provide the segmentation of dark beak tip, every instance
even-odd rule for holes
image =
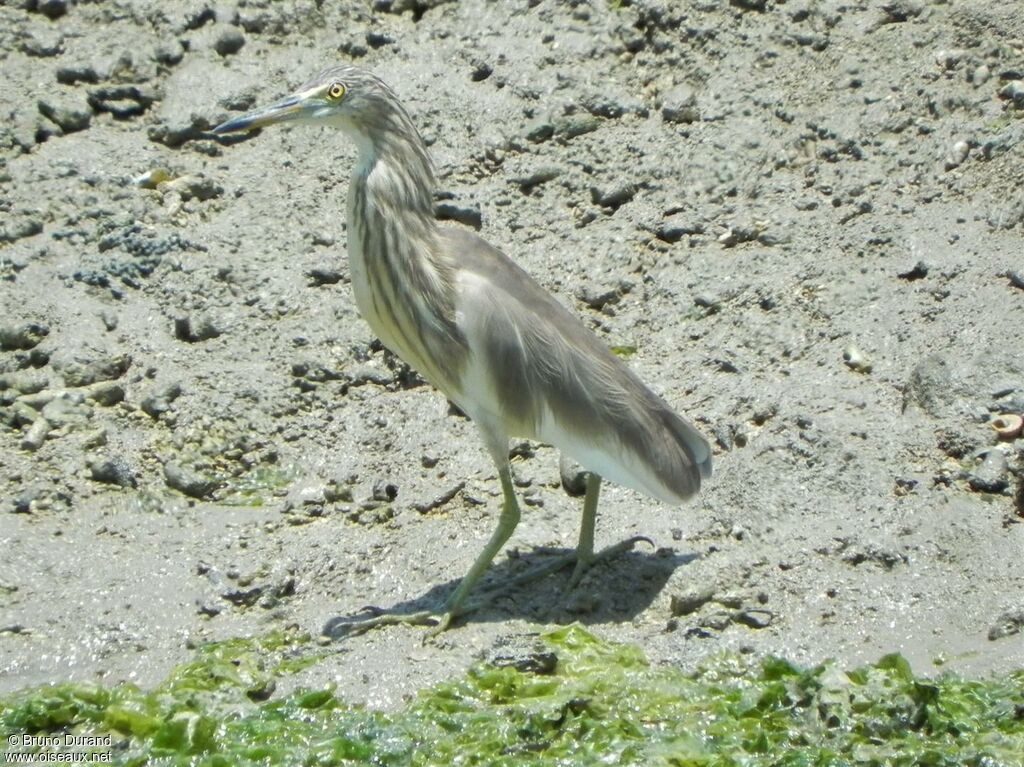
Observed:
[[[216,135],[222,135],[250,130],[249,125],[249,121],[242,118],[232,118],[214,127],[211,132]]]

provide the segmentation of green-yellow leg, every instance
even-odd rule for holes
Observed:
[[[520,512],[507,460],[503,466],[499,466],[499,472],[503,493],[503,504],[497,527],[489,540],[446,604],[443,614],[438,624],[430,633],[437,634],[447,629],[453,619],[462,613],[465,600],[475,585],[490,566],[496,555],[512,535],[520,519]]]
[[[585,572],[594,561],[594,534],[596,523],[596,514],[600,491],[601,477],[593,472],[588,472],[579,540],[576,552],[575,566],[566,590],[571,590],[578,584]]]
[[[373,614],[367,618],[351,620],[337,620],[325,628],[325,633],[334,638],[360,634],[375,628],[391,625],[420,625],[435,624],[427,636],[432,636],[446,630],[454,618],[478,608],[483,602],[466,605],[466,600],[475,585],[486,571],[499,551],[512,535],[520,519],[520,512],[507,460],[500,462],[495,452],[503,493],[503,504],[497,527],[484,548],[445,605],[442,613],[428,610],[405,614],[384,612]]]

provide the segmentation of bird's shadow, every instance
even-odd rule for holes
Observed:
[[[542,568],[571,553],[571,549],[540,547],[524,553],[513,550],[502,561],[491,566],[467,600],[467,604],[482,602],[478,607],[458,617],[453,625],[502,621],[517,618],[543,623],[579,622],[585,624],[629,621],[650,605],[676,569],[697,559],[699,555],[692,553],[680,554],[668,548],[650,552],[633,550],[596,562],[573,589],[568,589],[572,568],[571,563],[557,571],[523,583],[506,585],[537,568]],[[342,638],[350,633],[350,628],[361,620],[377,615],[408,616],[429,611],[439,613],[461,580],[457,578],[431,587],[418,597],[398,602],[388,607],[367,607],[356,613],[334,617],[328,620],[322,631],[327,637]]]

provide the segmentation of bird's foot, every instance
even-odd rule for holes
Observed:
[[[323,630],[323,635],[335,640],[363,634],[374,629],[398,625],[430,627],[424,637],[424,642],[429,641],[450,628],[456,618],[478,608],[481,603],[477,602],[457,609],[449,608],[442,612],[427,610],[409,613],[394,613],[385,611],[380,608],[371,606],[364,607],[356,615],[335,617],[328,621]]]
[[[572,591],[580,582],[585,574],[595,563],[621,554],[634,549],[637,544],[643,542],[655,547],[654,541],[646,536],[637,535],[610,546],[596,553],[592,552],[586,553],[577,551],[568,556],[567,564],[574,561],[575,566],[565,591],[566,595]]]
[[[439,615],[432,611],[427,610],[410,613],[391,613],[369,605],[355,615],[334,617],[326,623],[322,634],[334,640],[338,640],[353,636],[357,636],[376,628],[398,625],[441,627],[440,632],[448,627],[451,619],[448,614]]]

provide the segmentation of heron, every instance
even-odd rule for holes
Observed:
[[[602,478],[676,506],[693,496],[711,473],[711,448],[701,433],[649,387],[584,324],[511,259],[472,231],[437,222],[433,205],[435,178],[427,148],[405,107],[389,86],[371,71],[345,64],[327,67],[288,96],[217,125],[215,135],[249,131],[287,122],[339,128],[355,144],[357,155],[348,190],[347,240],[350,280],[358,310],[380,341],[450,400],[475,423],[496,468],[503,496],[496,528],[466,574],[441,608],[405,614],[375,610],[367,617],[347,622],[344,633],[356,633],[391,624],[431,625],[434,635],[471,610],[467,598],[514,531],[521,517],[509,461],[510,438],[524,438],[552,444],[587,471],[581,528],[576,549],[555,565],[559,568],[576,564],[568,582],[571,589],[594,562],[645,539],[637,537],[595,553],[594,532]]]

